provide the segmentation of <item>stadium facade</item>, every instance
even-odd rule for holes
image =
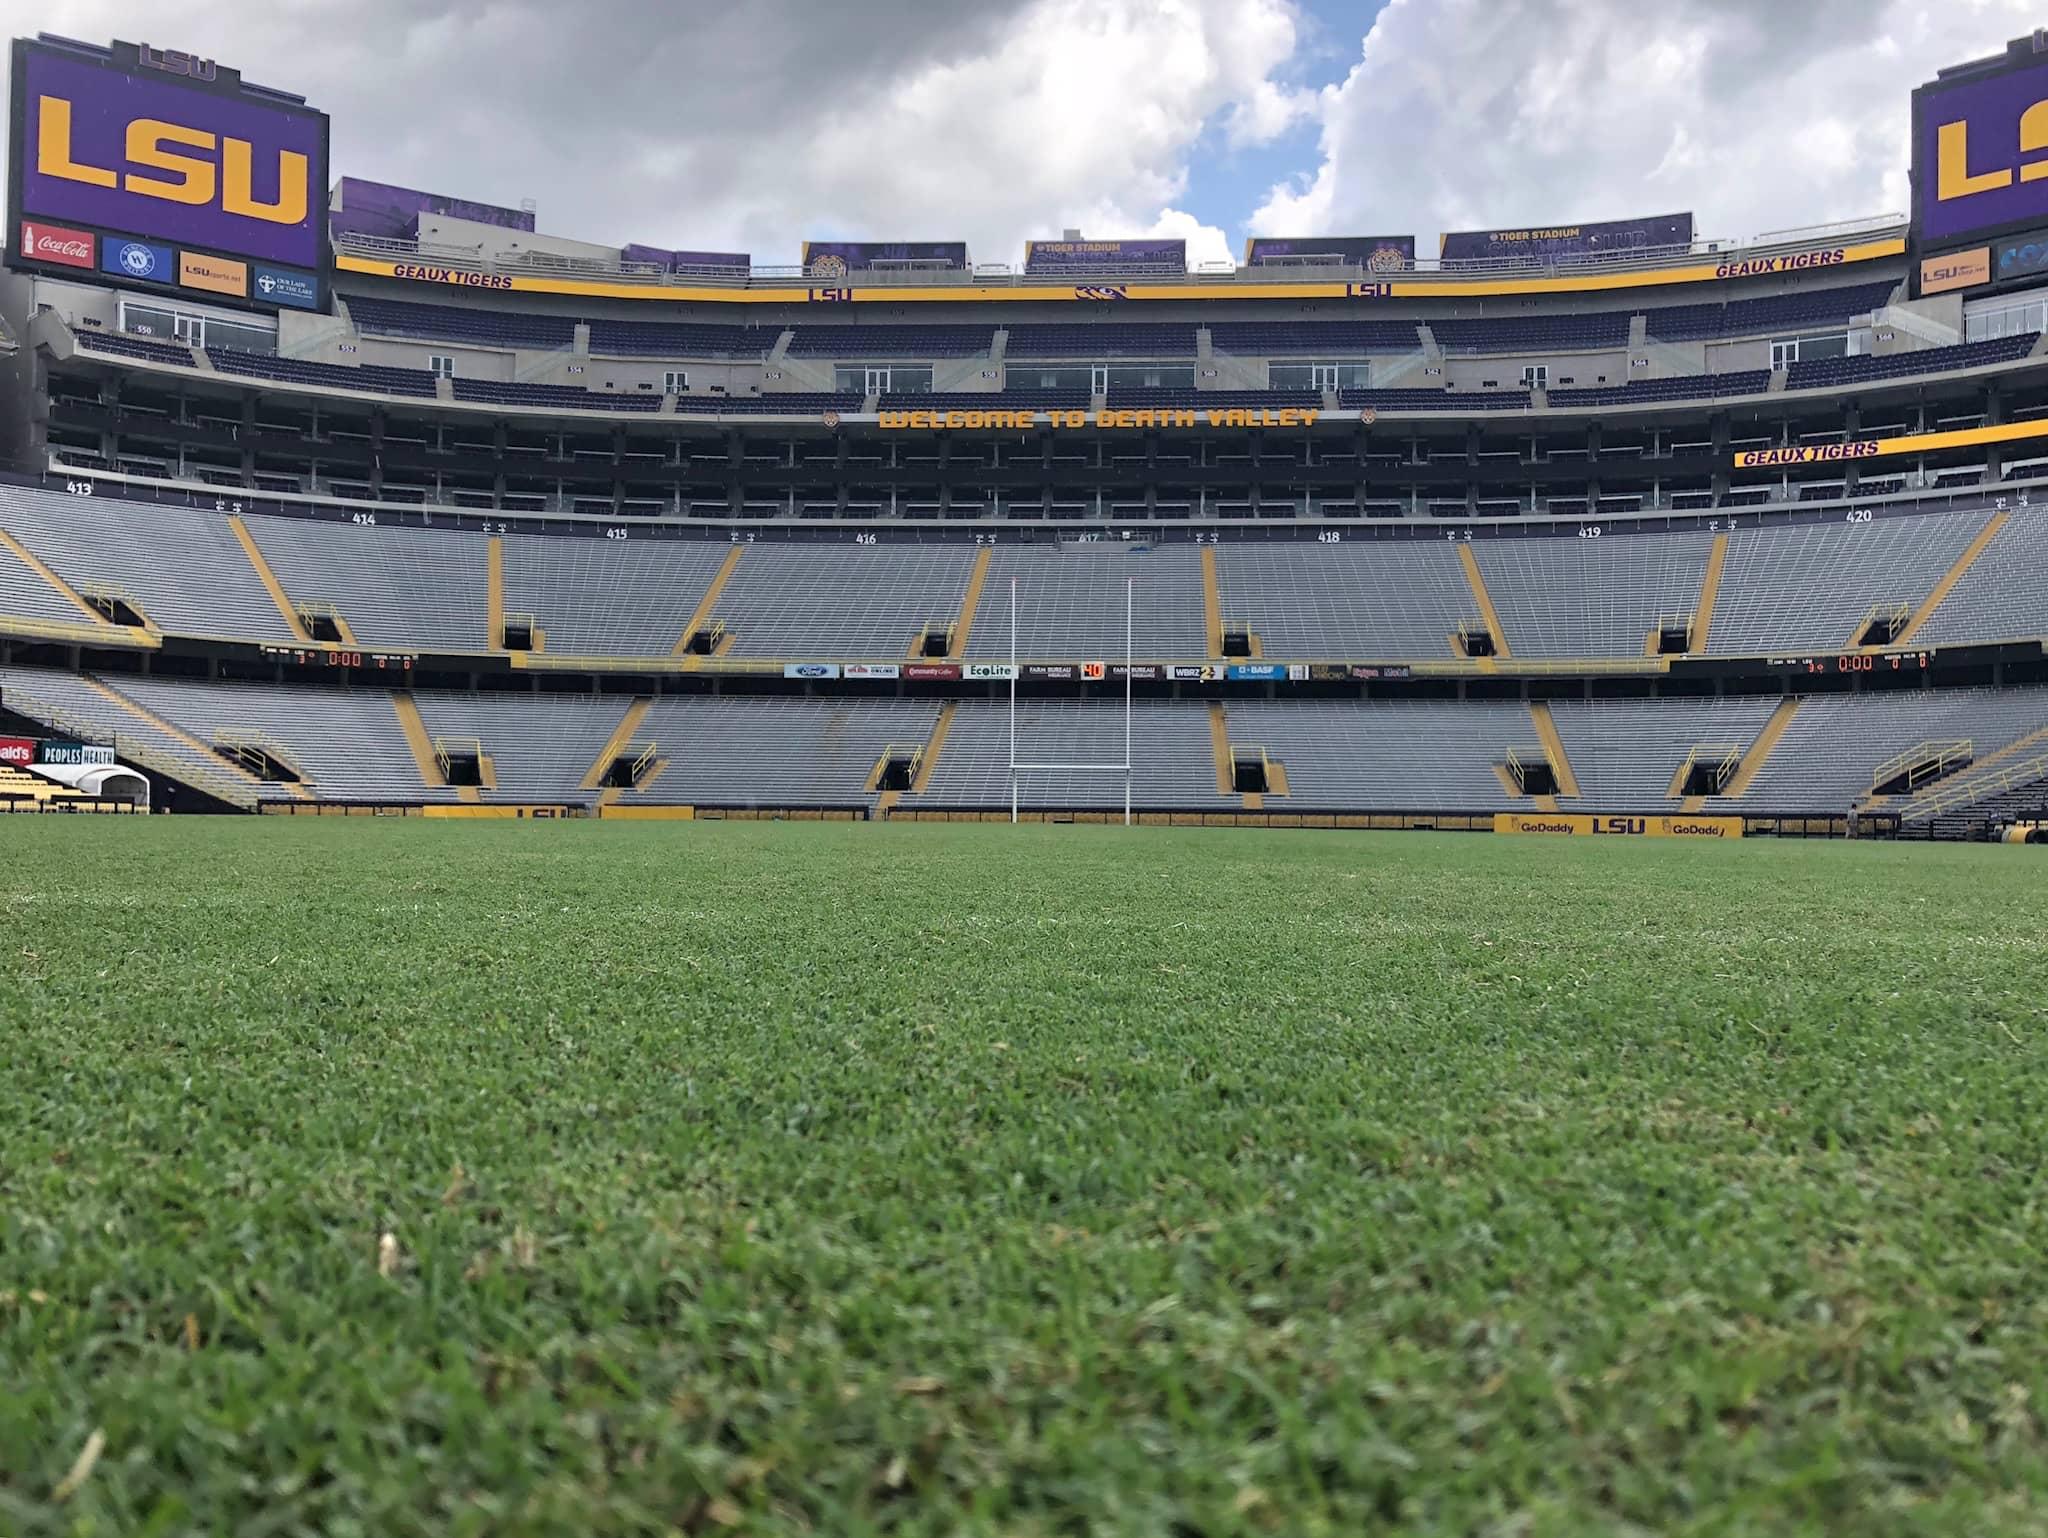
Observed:
[[[86,746],[142,773],[158,805],[939,816],[1113,815],[1125,787],[1082,769],[1012,774],[1015,758],[1128,764],[1141,815],[1296,823],[1479,825],[1576,832],[1979,831],[2037,814],[2048,792],[2048,185],[2031,176],[2020,119],[2048,94],[2048,55],[2037,38],[1932,79],[1915,97],[1911,212],[1732,241],[1701,234],[1691,214],[1446,234],[1433,257],[1402,235],[1257,239],[1228,271],[1191,269],[1178,242],[1056,238],[994,263],[951,241],[811,242],[789,270],[738,253],[595,245],[539,232],[533,213],[346,177],[330,182],[322,113],[181,52],[40,40],[15,43],[4,446],[0,517],[0,726],[31,753],[0,805],[104,801],[40,773]]]

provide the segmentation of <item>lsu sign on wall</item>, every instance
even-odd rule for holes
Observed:
[[[1913,208],[1916,239],[1927,251],[1957,246],[2027,225],[2048,223],[2048,53],[2032,53],[2031,40],[2023,40],[1998,59],[1959,68],[1918,88],[1913,95]]]
[[[16,126],[10,169],[11,204],[20,218],[88,229],[101,237],[165,242],[210,255],[271,262],[316,272],[324,265],[327,200],[327,118],[297,97],[243,84],[235,71],[184,55],[120,42],[105,50],[51,40],[15,40],[12,55],[13,122]]]

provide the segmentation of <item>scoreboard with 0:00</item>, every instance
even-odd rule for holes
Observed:
[[[1935,654],[1933,650],[1903,652],[1845,652],[1830,656],[1776,657],[1769,659],[1772,666],[1788,668],[1811,675],[1851,675],[1884,672],[1922,671],[1931,667]]]
[[[265,645],[260,648],[264,657],[298,666],[321,668],[364,668],[408,671],[416,667],[417,654],[387,653],[347,649],[319,649]]]

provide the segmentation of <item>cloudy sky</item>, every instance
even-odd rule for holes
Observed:
[[[966,239],[977,261],[1018,260],[1025,240],[1078,226],[1091,236],[1186,235],[1192,259],[1226,260],[1249,234],[1417,234],[1427,252],[1441,229],[1572,221],[1694,209],[1702,235],[1733,236],[1905,209],[1908,92],[1937,67],[1994,51],[2044,18],[2023,0],[1233,0],[746,0],[717,5],[665,0],[38,0],[16,23],[99,43],[114,37],[208,54],[254,81],[300,92],[332,115],[334,170],[499,203],[536,199],[542,231],[598,241],[751,251],[758,262],[793,261],[802,238]]]

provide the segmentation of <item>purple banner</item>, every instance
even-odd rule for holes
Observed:
[[[424,214],[452,217],[530,233],[536,228],[533,212],[467,200],[351,177],[343,177],[337,190],[336,213],[347,215],[347,228],[352,232],[402,239],[417,238],[419,217]]]
[[[676,250],[635,243],[623,247],[621,255],[624,262],[655,264],[671,270],[683,269],[728,271],[743,275],[751,270],[751,254]]]
[[[1394,236],[1346,237],[1253,238],[1247,242],[1245,265],[1249,266],[1270,265],[1346,265],[1376,272],[1394,272],[1412,269],[1415,259],[1415,241],[1412,235]]]
[[[1184,272],[1186,268],[1184,239],[1121,239],[1117,240],[1027,241],[1025,270],[1029,274],[1091,272],[1153,268]]]
[[[2048,60],[1955,83],[1935,81],[1914,92],[1914,209],[1919,241],[1924,245],[1964,239],[2023,222],[2048,222],[2048,180],[2039,176],[2045,160],[2036,152],[2022,156],[2021,117],[2048,96]]]
[[[325,259],[326,116],[315,109],[251,96],[34,43],[15,43],[14,120],[21,129],[15,149],[16,213],[30,217],[79,223],[314,269]]]
[[[967,249],[964,242],[804,242],[803,267],[808,276],[833,279],[853,272],[879,267],[937,266],[955,271],[967,267]]]
[[[1625,254],[1632,250],[1689,246],[1694,238],[1694,218],[1690,212],[1636,219],[1556,226],[1443,233],[1440,239],[1440,258],[1447,264],[1478,261],[1495,262],[1505,258],[1539,259],[1560,256],[1593,257]]]

